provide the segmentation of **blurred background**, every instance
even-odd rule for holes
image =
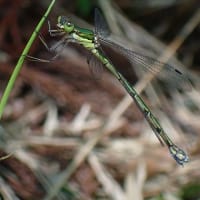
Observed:
[[[140,200],[144,199],[159,200],[195,200],[200,199],[200,161],[199,157],[200,149],[200,95],[199,82],[200,52],[200,0],[172,0],[168,1],[160,0],[103,0],[99,1],[83,0],[57,0],[56,4],[48,17],[52,29],[56,29],[57,17],[61,15],[65,15],[82,28],[94,29],[94,8],[99,7],[104,15],[112,34],[110,38],[125,47],[154,58],[164,60],[177,69],[187,74],[188,80],[181,82],[175,75],[172,79],[167,73],[164,79],[149,81],[143,77],[149,72],[141,71],[140,67],[131,65],[124,56],[109,48],[109,55],[115,65],[136,88],[152,111],[159,120],[165,131],[174,142],[188,153],[190,160],[184,167],[178,165],[170,155],[167,147],[163,147],[159,142],[140,111],[117,80],[106,70],[98,73],[98,78],[87,65],[88,53],[78,45],[71,44],[64,47],[62,51],[48,51],[38,37],[32,46],[29,55],[41,59],[51,60],[55,55],[59,55],[52,61],[48,63],[37,61],[32,61],[27,58],[13,89],[0,124],[0,157],[13,153],[10,157],[0,161],[0,199],[54,199],[88,199]],[[50,3],[49,0],[38,1],[22,0],[10,1],[0,0],[0,97],[2,95],[18,59],[35,27]],[[62,37],[51,37],[48,32],[48,25],[46,21],[40,33],[49,47],[56,45]]]

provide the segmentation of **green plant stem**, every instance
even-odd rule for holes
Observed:
[[[9,96],[14,85],[16,79],[21,69],[24,62],[24,60],[29,51],[32,44],[37,36],[37,34],[40,30],[44,22],[51,10],[56,0],[52,0],[47,10],[39,22],[37,26],[31,36],[19,59],[15,68],[12,74],[5,90],[2,96],[0,103],[0,119],[1,119],[3,112],[7,102]]]

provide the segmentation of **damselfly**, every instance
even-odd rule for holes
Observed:
[[[133,99],[138,107],[141,111],[152,129],[157,137],[161,144],[166,144],[172,156],[178,164],[182,165],[189,161],[189,157],[183,150],[173,143],[160,124],[158,120],[152,113],[148,107],[133,87],[128,81],[115,67],[107,57],[103,51],[101,47],[102,44],[110,46],[124,55],[132,62],[146,68],[151,71],[156,73],[161,67],[163,64],[163,70],[168,71],[168,74],[175,75],[181,79],[179,80],[184,80],[185,78],[184,74],[170,65],[165,64],[150,57],[142,55],[134,51],[132,51],[109,40],[107,37],[109,35],[109,31],[107,30],[106,23],[104,19],[97,8],[95,11],[95,29],[94,31],[78,27],[78,26],[70,22],[68,18],[64,16],[59,16],[58,18],[57,29],[53,30],[49,29],[50,35],[64,35],[60,43],[60,44],[64,43],[65,45],[70,42],[78,43],[79,44],[91,52],[94,57],[115,76]],[[89,61],[89,65],[93,63]]]

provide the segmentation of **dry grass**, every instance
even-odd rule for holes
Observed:
[[[113,33],[113,38],[133,49],[166,61],[170,59],[170,63],[176,66],[180,66],[180,70],[187,72],[194,87],[188,91],[182,92],[167,88],[157,82],[150,80],[154,78],[151,74],[142,75],[136,66],[127,65],[131,73],[127,73],[127,78],[136,83],[135,87],[150,107],[174,142],[186,149],[190,157],[190,162],[183,167],[178,166],[169,154],[167,148],[162,147],[141,114],[137,107],[115,79],[109,73],[104,72],[101,79],[95,80],[88,69],[84,50],[76,46],[68,46],[62,53],[62,57],[51,63],[27,62],[22,70],[6,108],[0,129],[1,145],[1,157],[13,152],[9,158],[1,161],[0,166],[1,170],[0,187],[1,195],[6,199],[16,199],[17,195],[21,199],[41,199],[56,194],[56,199],[109,199],[124,200],[135,199],[140,200],[151,197],[153,199],[162,194],[162,199],[180,199],[177,194],[183,186],[199,181],[200,176],[199,171],[200,161],[199,157],[200,103],[200,94],[198,84],[198,69],[195,74],[193,68],[200,65],[197,58],[192,54],[198,41],[197,36],[200,17],[200,12],[193,1],[193,14],[184,15],[190,8],[186,2],[175,7],[185,18],[185,22],[177,27],[180,27],[167,46],[130,20],[108,1],[99,1],[100,6],[104,12]],[[1,94],[5,87],[6,82],[12,71],[14,65],[13,59],[19,55],[24,44],[23,40],[33,28],[27,13],[21,13],[20,18],[16,13],[21,12],[21,8],[14,2],[8,9],[6,3],[2,0],[2,8],[7,9],[8,16],[14,17],[4,17],[0,22],[1,56],[0,60]],[[41,57],[52,55],[42,52],[39,41],[32,49],[32,54],[37,54]],[[164,25],[170,30],[170,23],[175,23],[170,17],[163,20]],[[175,53],[180,51],[187,67],[177,59]],[[52,15],[59,15],[62,7],[60,1]],[[22,25],[15,20],[26,16],[28,20]],[[126,61],[120,60],[122,71],[126,74]],[[148,18],[149,14],[148,10],[142,14],[146,16],[145,23],[153,23]],[[21,0],[20,2],[26,10],[30,7]],[[126,7],[127,3],[122,4],[119,0],[119,5]],[[80,21],[80,25],[84,26],[86,22]],[[56,193],[62,187],[62,193]],[[55,39],[51,37],[49,43]],[[21,36],[13,38],[16,34]],[[157,17],[161,17],[159,11]],[[155,27],[156,30],[163,27]],[[187,39],[193,42],[187,43]],[[8,39],[5,34],[10,35]],[[38,1],[35,5],[40,5]],[[46,29],[43,33],[45,37]]]

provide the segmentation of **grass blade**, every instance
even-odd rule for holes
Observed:
[[[32,34],[20,57],[14,70],[12,74],[5,90],[2,96],[0,103],[0,119],[1,119],[4,109],[11,91],[14,85],[16,79],[21,69],[24,62],[24,60],[29,51],[32,44],[37,36],[37,34],[40,30],[44,22],[51,10],[56,0],[52,0],[47,10],[39,22]]]

